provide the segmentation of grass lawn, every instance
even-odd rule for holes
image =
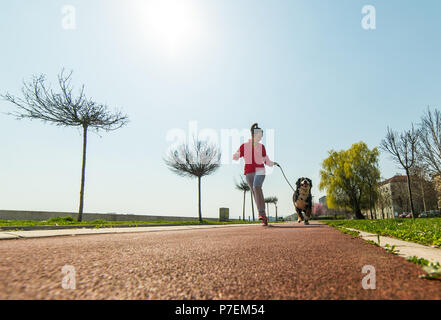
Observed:
[[[415,242],[426,245],[434,245],[441,246],[441,218],[423,218],[411,219],[408,218],[404,219],[390,219],[368,220],[322,220],[321,222],[334,227],[344,227],[356,229],[384,236],[388,236],[407,241]]]
[[[56,226],[93,225],[99,227],[116,225],[128,225],[139,226],[157,224],[170,225],[168,224],[181,225],[190,225],[213,224],[234,224],[261,223],[257,221],[254,222],[250,221],[235,220],[231,220],[227,222],[222,222],[207,220],[203,220],[202,224],[198,221],[152,221],[111,221],[101,220],[85,221],[79,222],[71,217],[58,217],[56,218],[52,218],[46,221],[17,220],[0,220],[0,227],[8,227],[15,226],[19,227],[30,226]]]

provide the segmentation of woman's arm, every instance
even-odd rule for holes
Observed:
[[[273,167],[275,164],[275,162],[271,161],[269,157],[267,156],[266,155],[264,162],[265,164],[271,167]]]
[[[240,157],[243,157],[244,147],[243,143],[238,150],[233,156],[233,160],[236,161],[240,159]]]
[[[262,144],[263,151],[262,149],[263,153],[262,155],[263,155],[264,164],[269,165],[267,166],[273,167],[276,163],[272,161],[271,161],[266,152],[266,150],[264,146]]]

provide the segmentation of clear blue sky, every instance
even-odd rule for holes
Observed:
[[[291,182],[304,175],[313,179],[313,195],[317,198],[325,193],[318,191],[320,165],[330,149],[345,149],[362,140],[372,148],[379,145],[388,125],[397,130],[408,129],[412,121],[416,123],[427,106],[439,106],[441,99],[441,22],[439,15],[441,4],[438,0],[412,1],[296,0],[230,0],[180,1],[177,9],[135,0],[69,1],[76,9],[76,30],[62,29],[64,1],[18,0],[3,3],[0,15],[1,60],[0,91],[19,95],[22,81],[34,74],[45,73],[53,83],[62,67],[74,70],[74,84],[85,84],[87,94],[96,100],[124,110],[132,120],[128,126],[115,132],[89,135],[86,181],[85,212],[109,212],[164,215],[197,216],[197,181],[176,176],[165,167],[162,158],[169,145],[165,136],[174,128],[188,129],[189,121],[197,121],[199,129],[247,129],[254,121],[275,133],[274,159],[282,165]],[[81,134],[77,129],[56,127],[37,121],[22,121],[0,114],[2,155],[0,159],[0,209],[74,211],[78,209],[81,163]],[[231,217],[238,217],[242,212],[242,194],[234,188],[233,182],[243,173],[243,163],[223,165],[217,173],[203,180],[203,215],[216,218],[219,207],[229,207]],[[278,170],[265,180],[264,194],[279,197],[279,215],[292,214],[292,193]],[[362,6],[375,5],[377,29],[368,31],[361,28]],[[388,178],[400,171],[387,155],[382,154],[380,164],[383,178]],[[0,100],[1,110],[11,111],[13,107]]]

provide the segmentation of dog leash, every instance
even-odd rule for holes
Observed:
[[[295,190],[290,183],[287,178],[281,166],[277,163],[274,164],[279,167],[286,181],[294,192],[295,192]]]

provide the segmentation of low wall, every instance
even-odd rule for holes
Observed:
[[[190,221],[199,219],[196,217],[186,217],[164,216],[137,215],[129,214],[119,214],[113,213],[109,214],[87,213],[83,213],[83,221],[90,221],[100,219],[108,221],[181,221],[185,220]],[[0,220],[23,220],[44,221],[52,218],[70,216],[76,219],[79,213],[67,212],[59,212],[37,211],[2,210],[0,210]],[[217,221],[217,218],[202,218],[205,220]]]

